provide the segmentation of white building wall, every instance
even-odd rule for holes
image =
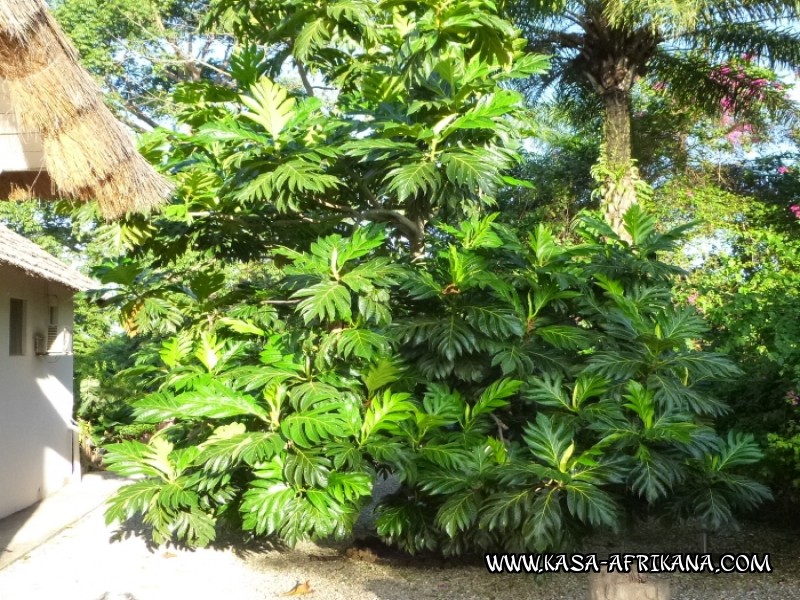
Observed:
[[[73,393],[73,361],[71,355],[37,356],[34,352],[34,336],[41,335],[46,341],[50,305],[58,305],[58,326],[64,337],[71,338],[73,320],[72,291],[60,285],[29,276],[17,268],[0,265],[0,517],[13,513],[38,501],[80,476],[80,469],[75,458],[76,439],[77,433],[72,425]],[[24,334],[24,356],[10,356],[9,335],[11,297],[26,300]]]
[[[44,166],[42,144],[40,136],[36,133],[22,131],[13,111],[5,89],[0,81],[0,171],[17,171],[40,170]]]

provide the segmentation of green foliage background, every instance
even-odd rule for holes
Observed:
[[[135,129],[155,129],[143,138],[143,152],[177,183],[176,197],[161,212],[104,225],[86,207],[67,218],[47,207],[3,206],[3,219],[55,249],[66,246],[88,257],[104,286],[78,314],[79,413],[98,441],[108,443],[107,468],[138,479],[115,495],[107,512],[110,522],[143,515],[155,541],[207,545],[224,526],[293,544],[305,538],[346,537],[380,477],[395,476],[401,488],[379,504],[375,526],[381,538],[410,552],[541,551],[569,547],[591,531],[619,528],[628,514],[665,514],[716,529],[770,498],[765,479],[790,501],[799,482],[797,220],[787,209],[798,193],[792,110],[773,71],[738,51],[761,48],[768,62],[793,63],[796,48],[774,32],[730,27],[704,30],[691,42],[717,43],[715,63],[692,52],[637,56],[642,70],[631,90],[634,150],[645,184],[620,236],[595,216],[603,124],[597,99],[585,93],[564,54],[533,55],[558,23],[536,21],[566,8],[558,3],[495,3],[489,0],[338,1],[84,2],[61,0],[56,13],[110,93],[110,103]],[[621,31],[664,27],[666,4],[611,2],[605,16]],[[741,92],[737,112],[718,110],[732,91],[715,74],[734,67],[767,90],[761,102]],[[560,76],[564,95],[531,101]],[[684,37],[695,14],[685,13],[670,35]],[[530,33],[525,41],[509,17]],[[576,3],[588,15],[598,6]]]
[[[734,433],[720,438],[710,424],[727,409],[713,394],[712,383],[739,373],[725,357],[695,346],[706,331],[696,312],[673,302],[672,284],[681,271],[658,258],[674,249],[685,228],[658,233],[654,218],[635,208],[626,217],[627,242],[594,217],[581,217],[564,243],[542,224],[525,233],[491,208],[525,193],[530,184],[511,175],[533,122],[521,94],[508,84],[542,73],[547,61],[523,51],[524,42],[491,2],[443,3],[432,1],[395,4],[341,2],[318,8],[306,4],[218,2],[210,18],[235,33],[242,45],[230,63],[236,86],[191,81],[177,89],[178,117],[188,127],[151,134],[145,150],[179,182],[178,199],[161,214],[105,227],[101,235],[128,252],[96,270],[111,287],[104,298],[121,306],[125,328],[141,341],[134,367],[123,374],[142,392],[132,406],[139,423],[165,426],[147,443],[131,440],[108,447],[109,469],[143,478],[125,488],[110,502],[110,521],[143,514],[157,542],[175,539],[204,546],[224,523],[293,544],[304,537],[346,536],[380,475],[397,476],[401,490],[381,503],[376,522],[378,534],[410,552],[433,550],[453,554],[497,548],[546,550],[570,545],[591,529],[618,527],[622,513],[637,503],[719,527],[739,508],[751,508],[770,496],[766,488],[737,472],[761,456],[751,437]],[[296,92],[269,77],[296,67],[303,86]],[[275,55],[261,52],[262,43],[284,48]]]

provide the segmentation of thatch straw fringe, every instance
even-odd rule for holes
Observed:
[[[9,265],[22,270],[36,277],[62,284],[75,290],[85,290],[98,287],[98,283],[88,278],[60,261],[26,238],[15,233],[3,225],[0,225],[0,265]]]
[[[107,218],[117,218],[130,210],[129,199],[135,195],[139,200],[135,210],[141,212],[146,212],[155,208],[161,204],[160,198],[171,192],[171,188],[165,188],[163,180],[158,180],[151,177],[152,169],[151,165],[139,155],[134,155],[121,167],[125,174],[114,171],[108,179],[104,180],[93,188],[94,196],[104,208]],[[145,204],[148,198],[157,200],[151,204]]]
[[[41,9],[37,2],[30,2],[27,0],[3,0],[0,3],[0,29],[17,38],[23,39],[31,21],[38,17],[41,13]]]
[[[92,187],[74,188],[69,193],[76,198],[88,200],[95,199],[104,207],[104,215],[108,218],[116,218],[130,211],[130,198],[135,191],[139,198],[158,197],[163,191],[160,181],[155,181],[149,176],[152,167],[140,155],[133,155],[119,170],[125,174],[121,177],[117,171],[111,173],[106,179],[94,183]],[[138,204],[136,210],[145,212],[154,208],[159,205]],[[147,193],[142,193],[143,188]]]
[[[69,188],[89,186],[97,179],[103,179],[116,170],[135,153],[127,136],[116,128],[112,115],[103,106],[103,110],[87,113],[80,118],[69,121],[59,132],[56,137],[43,137],[43,148],[47,163],[47,169],[53,179],[58,182],[60,187]],[[99,144],[105,150],[99,154],[96,149]]]
[[[19,120],[26,129],[39,132],[42,138],[47,169],[59,193],[85,200],[96,198],[104,217],[114,218],[131,211],[146,211],[164,202],[171,192],[171,185],[162,177],[139,155],[129,134],[114,118],[99,96],[99,91],[91,77],[78,63],[77,54],[49,13],[41,0],[0,0],[0,79],[4,80]]]
[[[21,121],[27,126],[43,132],[56,128],[59,120],[77,114],[94,110],[101,102],[97,92],[97,87],[90,75],[86,72],[66,53],[53,53],[46,49],[59,47],[53,32],[45,27],[39,27],[33,35],[30,44],[21,47],[5,36],[0,35],[0,70],[10,94],[15,100],[15,109]],[[40,95],[43,89],[49,90],[47,101],[42,103]],[[25,105],[18,105],[25,100]]]

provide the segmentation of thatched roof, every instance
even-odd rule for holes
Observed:
[[[59,283],[72,289],[79,291],[97,287],[97,283],[68,266],[48,253],[36,244],[24,237],[12,231],[5,226],[0,224],[0,264],[6,264],[21,269],[31,275],[37,276],[46,280]]]
[[[4,86],[22,131],[29,135],[32,131],[40,136],[47,172],[58,194],[83,200],[97,199],[102,215],[112,219],[132,211],[146,211],[164,202],[171,190],[169,183],[155,171],[137,151],[130,135],[103,103],[100,91],[89,73],[79,65],[77,53],[49,12],[43,0],[0,0],[0,85]]]

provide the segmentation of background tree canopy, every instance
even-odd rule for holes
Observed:
[[[622,230],[622,217],[628,207],[637,202],[636,185],[638,178],[632,155],[631,118],[634,87],[641,78],[647,78],[674,107],[691,106],[696,112],[717,115],[721,111],[731,119],[766,108],[788,114],[794,113],[785,96],[763,72],[750,68],[750,62],[731,64],[732,58],[757,56],[760,63],[791,68],[800,62],[800,40],[791,22],[797,12],[797,2],[665,2],[661,0],[623,1],[571,1],[543,2],[522,0],[511,4],[510,11],[528,39],[530,49],[553,53],[555,60],[548,76],[534,80],[531,90],[537,96],[555,87],[556,94],[582,97],[578,103],[587,104],[586,94],[593,95],[602,107],[603,121],[602,171],[604,211],[609,222],[618,232]]]
[[[796,287],[798,226],[795,109],[773,67],[797,65],[796,3],[745,3],[407,1],[115,2],[90,4],[61,0],[56,13],[109,93],[109,102],[138,129],[153,129],[142,139],[144,153],[178,183],[174,201],[157,214],[99,224],[89,209],[55,214],[51,207],[5,205],[2,218],[26,233],[85,255],[106,287],[84,313],[79,413],[98,442],[112,442],[105,463],[120,474],[143,476],[112,499],[107,518],[120,521],[142,513],[155,539],[207,545],[224,525],[293,543],[305,537],[346,536],[379,478],[391,474],[401,487],[379,505],[376,527],[380,537],[412,553],[427,550],[453,554],[493,549],[540,551],[567,547],[594,529],[618,529],[626,514],[666,514],[716,528],[769,499],[768,481],[782,500],[792,498],[798,479],[798,345]]]

